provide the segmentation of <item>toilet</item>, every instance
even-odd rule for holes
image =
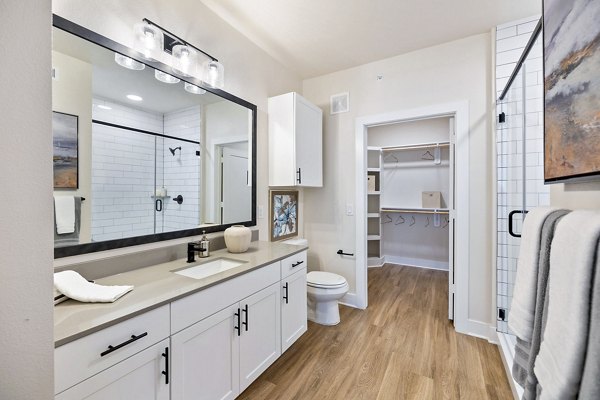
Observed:
[[[340,321],[338,301],[348,292],[349,286],[345,278],[337,274],[320,271],[311,271],[307,275],[308,319],[316,323],[324,325],[337,325]]]
[[[348,292],[349,286],[345,278],[337,274],[320,271],[312,271],[307,274],[307,293],[308,319],[316,323],[324,325],[337,325],[340,321],[338,301]],[[308,246],[308,240],[301,238],[296,238],[283,241],[282,243],[296,245]]]

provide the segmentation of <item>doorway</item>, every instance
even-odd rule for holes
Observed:
[[[223,144],[219,146],[220,160],[220,185],[221,224],[229,224],[235,222],[244,220],[251,211],[251,206],[249,206],[245,200],[251,196],[251,192],[250,179],[248,167],[248,142],[239,142]]]

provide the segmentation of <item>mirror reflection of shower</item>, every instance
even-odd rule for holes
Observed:
[[[181,148],[182,150],[181,146],[177,146],[179,147],[171,148],[169,146],[169,149],[172,155],[175,156],[175,151],[179,150],[181,154]]]

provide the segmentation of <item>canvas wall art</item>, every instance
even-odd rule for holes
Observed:
[[[52,123],[53,135],[53,157],[54,189],[78,189],[78,116],[57,112],[53,112],[53,119]]]
[[[271,241],[278,241],[298,235],[298,191],[270,191],[270,201]]]
[[[544,0],[544,55],[545,125],[544,139],[545,153],[545,182],[563,181],[567,179],[595,177],[600,174],[600,10],[600,1],[578,0],[571,1],[555,0]]]

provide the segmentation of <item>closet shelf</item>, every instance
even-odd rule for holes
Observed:
[[[378,218],[380,217],[380,213],[368,213],[367,216],[369,218]]]
[[[368,192],[368,195],[378,195],[382,192],[378,191],[371,191],[373,192]]]
[[[418,208],[404,208],[386,207],[382,207],[381,210],[382,213],[403,213],[426,214],[441,214],[448,215],[449,211],[447,208],[443,209]]]
[[[370,241],[374,241],[382,239],[380,235],[367,235],[367,240]]]
[[[393,151],[412,150],[425,149],[439,147],[450,147],[450,142],[433,142],[431,143],[426,143],[410,145],[392,146],[383,147],[380,149],[384,152]]]
[[[381,168],[368,168],[367,171],[370,172],[381,172]]]

